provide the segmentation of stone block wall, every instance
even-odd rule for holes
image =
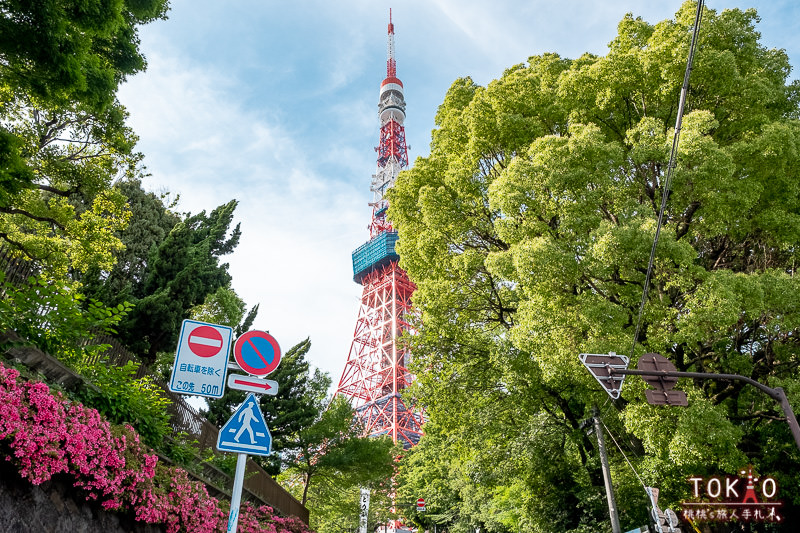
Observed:
[[[84,500],[82,491],[74,487],[67,481],[56,478],[37,486],[21,478],[7,462],[0,458],[0,533],[165,533],[163,527],[136,522],[130,514],[120,513],[105,510],[98,504]]]

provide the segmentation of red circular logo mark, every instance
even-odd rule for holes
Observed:
[[[210,326],[203,325],[194,329],[189,333],[188,342],[188,347],[192,353],[200,357],[206,358],[215,356],[222,350],[223,344],[222,334],[217,329]]]

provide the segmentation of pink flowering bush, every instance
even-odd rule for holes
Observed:
[[[148,453],[134,429],[130,425],[113,426],[96,411],[70,401],[59,393],[53,394],[45,384],[19,381],[19,372],[0,365],[0,455],[17,466],[21,476],[35,485],[41,484],[57,474],[70,475],[75,486],[83,490],[87,499],[98,501],[104,509],[131,511],[137,520],[149,523],[166,525],[167,533],[210,533],[227,531],[227,513],[216,499],[208,495],[205,484],[190,480],[183,469],[160,465],[156,455]],[[246,533],[309,533],[307,526],[297,518],[277,517],[269,506],[254,507],[245,502],[240,508],[239,531]]]
[[[264,505],[257,507],[252,506],[249,502],[243,502],[240,509],[241,513],[238,524],[238,531],[242,533],[308,533],[308,526],[296,517],[285,518],[274,515],[274,511],[271,507]]]
[[[240,506],[240,516],[238,521],[237,530],[242,533],[278,533],[273,521],[274,517],[272,508],[267,506],[254,507],[248,502],[243,502]]]
[[[135,510],[137,520],[153,523],[166,524],[168,533],[183,531],[198,533],[211,533],[226,530],[227,516],[220,508],[217,500],[209,496],[203,483],[189,481],[186,471],[178,468],[165,468],[157,473],[155,485],[143,494],[143,502]]]

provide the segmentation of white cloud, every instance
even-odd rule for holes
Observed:
[[[318,173],[308,164],[299,141],[278,125],[272,124],[246,110],[236,95],[236,85],[220,73],[194,64],[190,60],[161,45],[156,53],[150,53],[148,75],[134,78],[121,90],[121,99],[131,112],[131,124],[141,138],[140,146],[154,175],[144,185],[151,189],[166,188],[181,195],[180,210],[209,210],[235,197],[239,202],[235,221],[241,222],[243,234],[237,250],[228,258],[236,292],[250,305],[261,304],[256,327],[272,331],[285,350],[310,335],[313,347],[308,359],[330,374],[334,382],[343,367],[354,327],[360,288],[351,281],[350,250],[367,238],[366,224],[369,216],[365,195],[340,180]],[[364,169],[364,190],[366,194],[370,170]]]

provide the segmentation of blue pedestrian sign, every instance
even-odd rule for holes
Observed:
[[[252,455],[269,455],[271,451],[271,435],[259,406],[257,397],[251,393],[219,432],[217,443],[217,450]]]

